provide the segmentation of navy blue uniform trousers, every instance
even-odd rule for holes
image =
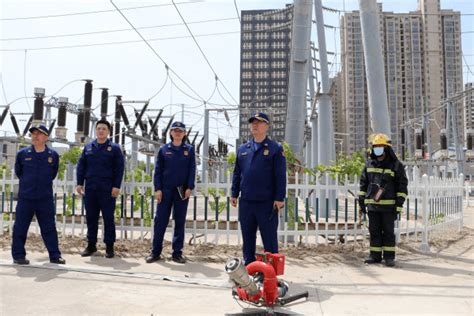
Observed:
[[[84,200],[86,212],[87,228],[88,226],[87,238],[89,243],[97,243],[98,225],[99,217],[101,210],[104,224],[104,244],[111,244],[115,242],[116,236],[114,217],[116,199],[111,196],[111,191],[106,191],[88,190],[86,185]]]
[[[173,251],[172,256],[174,257],[181,256],[184,240],[186,215],[189,199],[182,200],[178,193],[177,189],[171,190],[163,190],[162,200],[160,204],[158,204],[156,214],[154,221],[154,233],[152,254],[155,256],[159,256],[161,254],[164,235],[170,219],[171,209],[173,209],[173,216],[175,223],[172,245]]]
[[[13,229],[12,252],[13,260],[24,259],[26,255],[25,248],[25,244],[27,237],[29,227],[34,214],[35,214],[40,227],[42,237],[49,254],[49,259],[58,259],[61,255],[58,246],[58,239],[55,220],[55,215],[54,202],[52,198],[38,199],[29,200],[20,198],[16,207],[16,215]]]
[[[255,256],[256,244],[256,233],[258,228],[260,232],[264,246],[264,251],[272,253],[278,253],[278,239],[277,235],[278,223],[278,214],[273,209],[273,205],[274,201],[253,201],[240,199],[239,214],[239,219],[241,227],[243,239],[243,252],[244,260],[246,265],[256,260]]]

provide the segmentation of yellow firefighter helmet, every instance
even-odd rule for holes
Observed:
[[[372,146],[381,145],[387,146],[391,146],[390,140],[387,135],[380,133],[376,134],[374,134],[369,138],[369,142],[370,142]]]

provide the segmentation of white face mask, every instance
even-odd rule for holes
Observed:
[[[383,155],[384,151],[384,147],[374,147],[373,149],[373,153],[377,156],[379,156]]]

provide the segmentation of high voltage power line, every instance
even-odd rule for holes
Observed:
[[[62,34],[47,35],[26,37],[6,38],[0,38],[0,41],[10,41],[31,40],[52,38],[69,37],[83,36],[92,35],[114,33],[121,32],[134,31],[134,28],[126,28],[120,29],[97,31],[85,32],[78,33]],[[213,19],[196,21],[186,22],[189,24],[198,24],[215,22],[219,22],[236,20],[237,18],[234,17],[230,18]],[[136,27],[136,29],[142,30],[143,29],[151,29],[158,28],[180,26],[184,23],[172,23],[170,24],[165,24],[149,26]]]
[[[37,19],[54,18],[74,16],[81,15],[87,15],[96,14],[116,12],[112,9],[107,9],[105,10],[86,11],[80,12],[76,12],[60,14],[50,15],[35,16],[23,17],[1,18],[0,17],[0,21],[28,20]],[[130,7],[122,8],[123,11],[150,8],[157,7],[170,6],[173,4],[162,4],[150,5]],[[203,2],[203,0],[196,0],[192,2],[181,2],[177,4],[192,4],[198,2]]]

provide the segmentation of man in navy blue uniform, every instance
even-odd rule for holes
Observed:
[[[30,128],[32,146],[21,149],[16,156],[15,168],[15,172],[19,180],[19,184],[18,203],[16,207],[16,215],[13,229],[12,248],[12,255],[14,264],[29,264],[29,260],[26,259],[25,244],[29,227],[33,216],[35,214],[41,230],[41,234],[49,254],[50,262],[58,264],[65,264],[65,260],[61,256],[58,246],[58,239],[55,220],[56,213],[53,196],[52,183],[58,172],[59,158],[58,153],[46,145],[49,135],[48,129],[41,123]]]
[[[96,245],[97,241],[99,215],[101,210],[104,224],[104,242],[106,245],[106,258],[110,258],[114,257],[114,244],[116,236],[114,218],[116,198],[119,194],[124,171],[124,158],[121,149],[119,145],[111,142],[108,138],[111,126],[109,122],[103,119],[96,122],[96,140],[86,145],[79,160],[77,167],[77,185],[76,190],[80,195],[84,195],[84,199],[88,231],[87,234],[88,244],[85,250],[81,254],[82,257],[90,256],[97,251]]]
[[[173,208],[175,224],[172,246],[173,250],[172,256],[172,260],[183,265],[186,261],[182,254],[184,240],[186,216],[189,199],[194,188],[196,166],[194,149],[191,145],[184,143],[185,135],[185,125],[181,122],[173,122],[170,132],[172,141],[162,146],[158,153],[155,166],[154,181],[155,196],[157,203],[157,209],[154,221],[154,234],[152,250],[151,254],[145,258],[147,264],[160,260],[161,256],[163,239],[170,217],[172,208]]]
[[[277,235],[278,223],[278,212],[284,205],[284,200],[286,192],[286,161],[283,149],[281,145],[267,137],[270,121],[266,113],[257,113],[248,120],[253,139],[239,148],[237,152],[237,157],[233,175],[231,204],[236,207],[240,193],[239,221],[241,225],[243,240],[243,256],[246,265],[256,260],[255,256],[256,244],[256,235],[257,227],[260,231],[265,252],[278,253],[278,239]]]

